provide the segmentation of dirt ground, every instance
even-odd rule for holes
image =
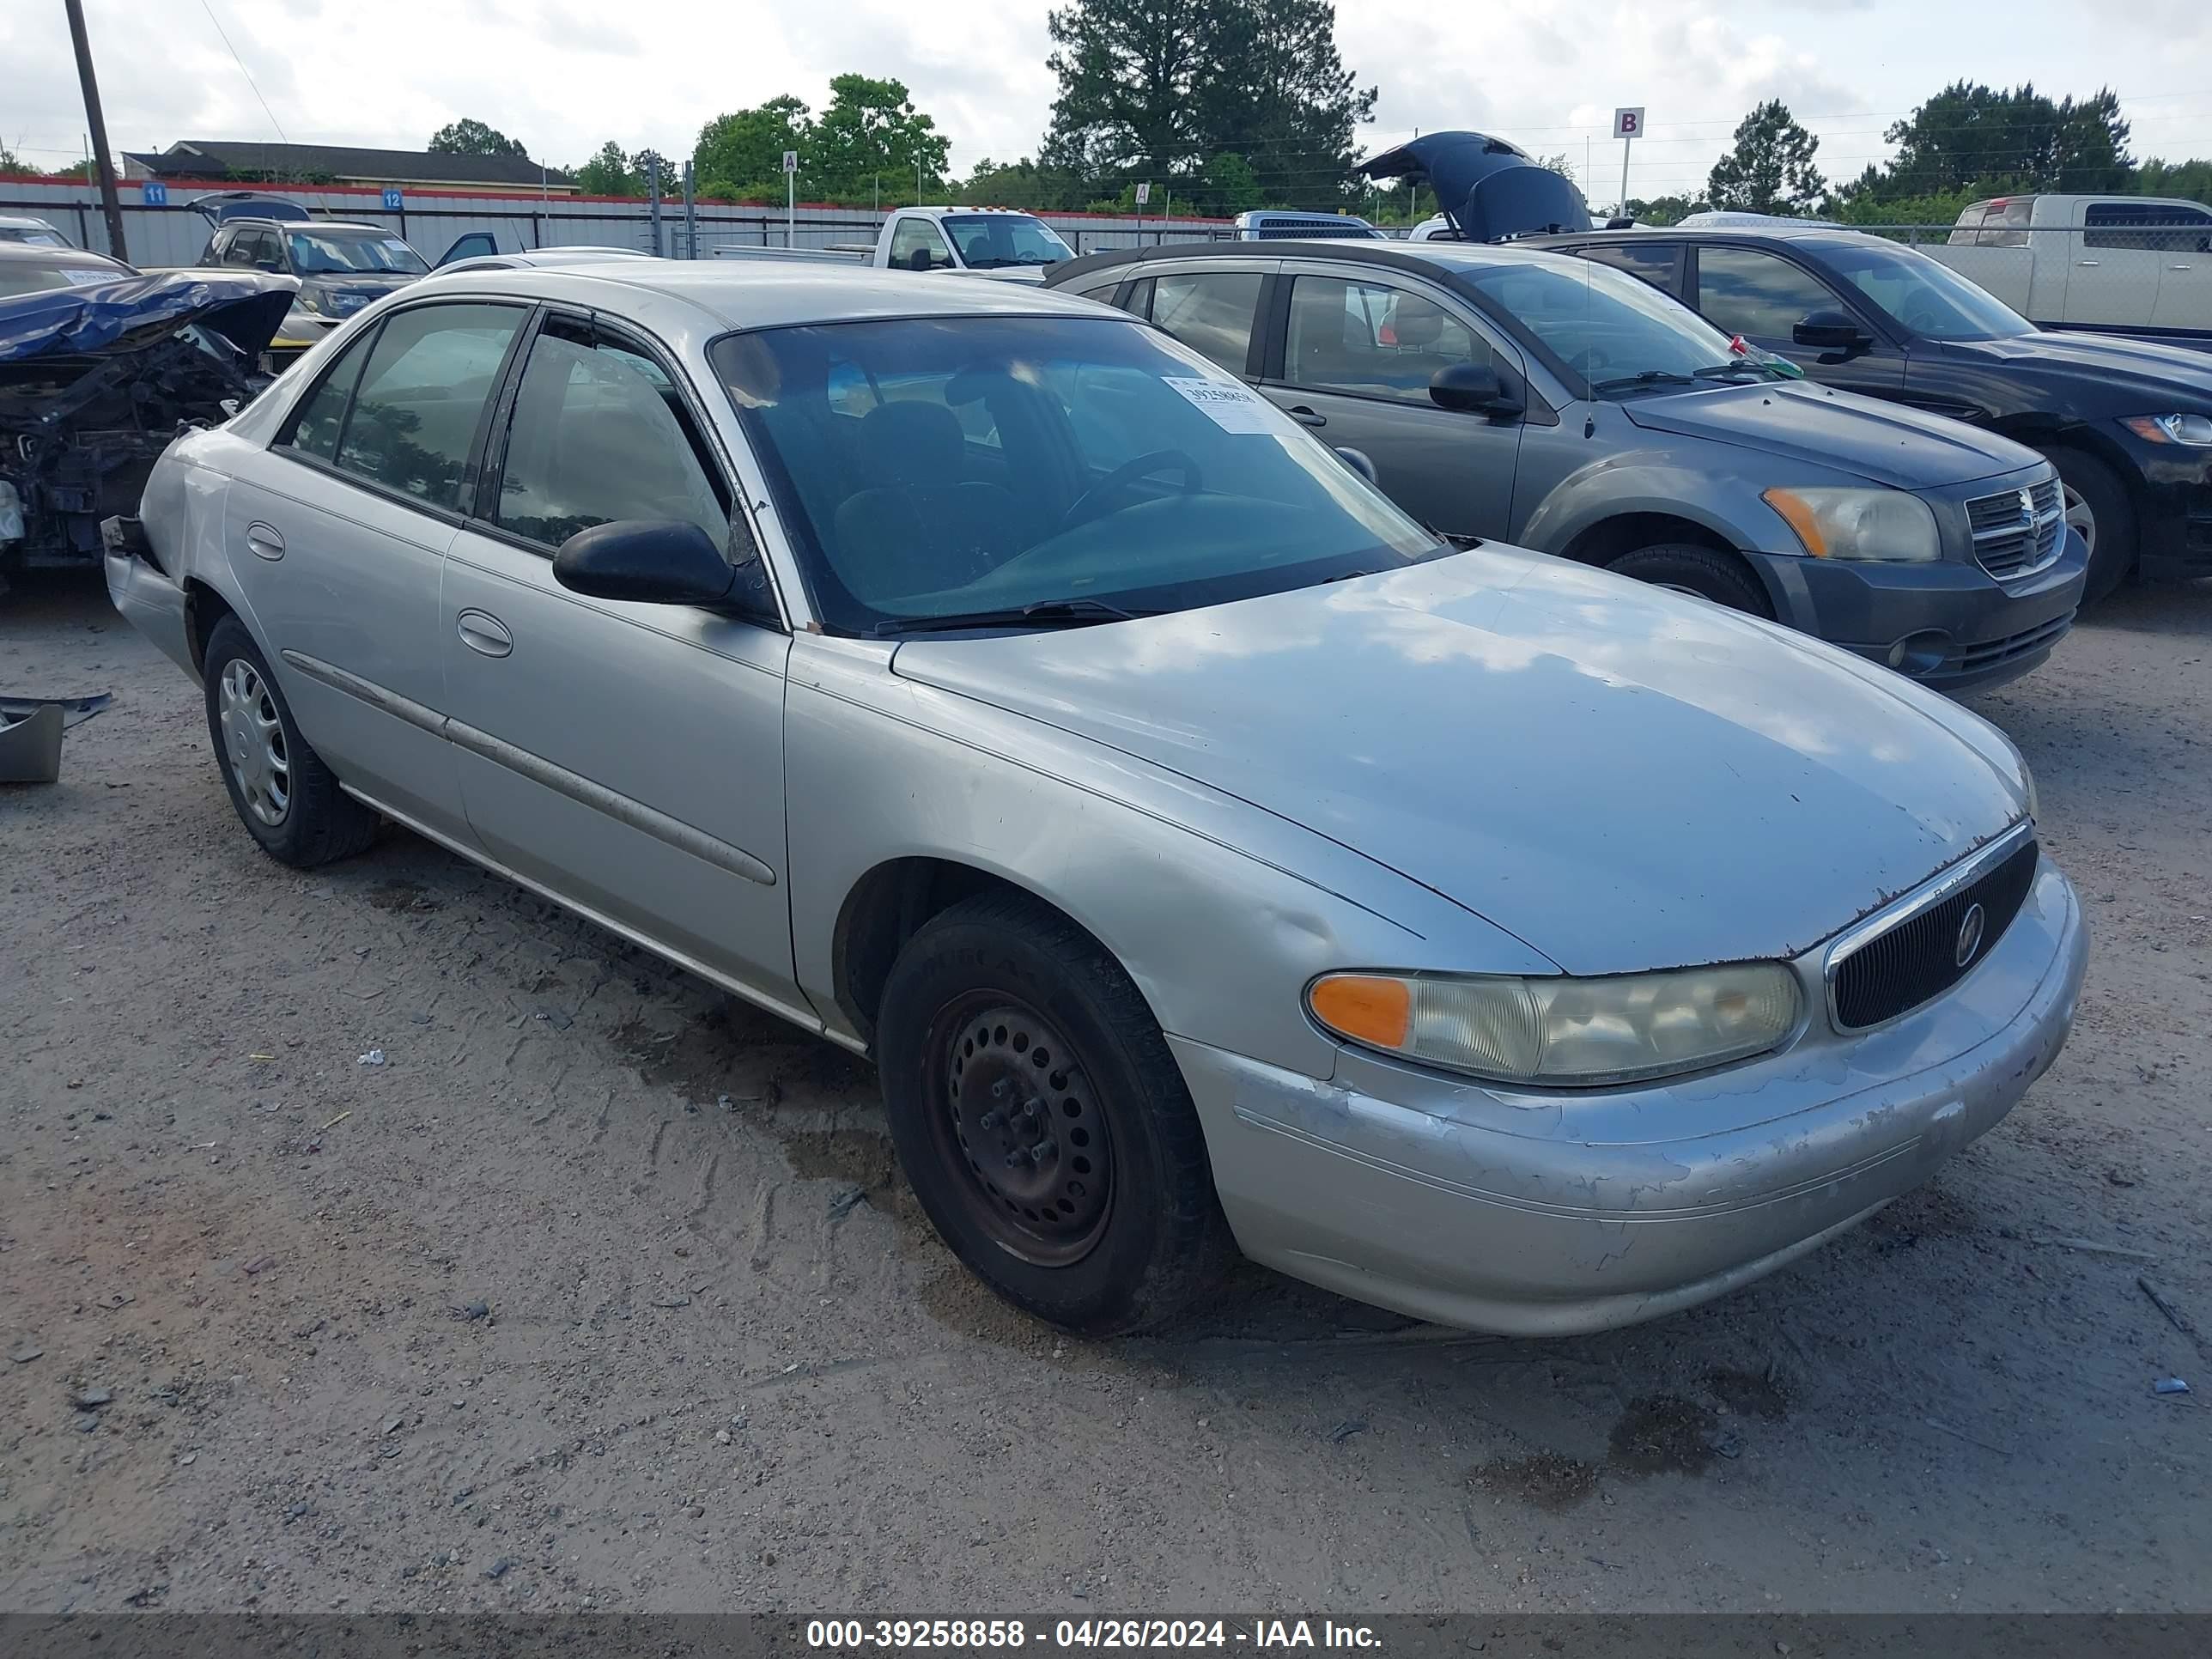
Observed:
[[[2141,1274],[2212,1343],[2212,586],[2122,597],[2025,683],[1975,702],[2021,744],[2039,777],[2046,841],[2081,888],[2095,932],[2090,980],[2071,1045],[2014,1115],[1923,1190],[1800,1265],[1693,1314],[1585,1340],[1478,1340],[1415,1326],[1249,1269],[1176,1335],[1101,1346],[1057,1338],[981,1292],[931,1236],[895,1174],[867,1068],[404,832],[312,877],[267,860],[235,822],[212,764],[198,693],[79,580],[0,601],[0,689],[53,696],[112,690],[113,707],[70,732],[58,787],[0,789],[0,1609],[758,1609],[867,1613],[2212,1608],[2212,1361],[2137,1286]]]

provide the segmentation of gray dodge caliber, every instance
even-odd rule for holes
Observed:
[[[1174,245],[1091,256],[1056,268],[1047,281],[1146,316],[1241,378],[1330,443],[1362,451],[1386,492],[1421,521],[1456,538],[1497,538],[1641,578],[1802,629],[1949,693],[2002,683],[2039,665],[2069,628],[2087,580],[2087,545],[2065,525],[2061,483],[2048,460],[2009,440],[1935,415],[1802,381],[1796,367],[1733,339],[1686,307],[1626,273],[1526,246],[1368,242]]]
[[[1997,730],[1882,667],[1703,601],[1510,546],[1462,550],[1420,526],[1304,427],[1161,330],[1071,295],[982,283],[640,260],[433,276],[364,310],[226,426],[184,435],[157,465],[138,518],[108,520],[107,581],[120,609],[203,688],[216,764],[243,826],[272,857],[303,867],[362,851],[390,818],[876,1063],[898,1157],[925,1211],[960,1258],[1012,1304],[1079,1332],[1129,1331],[1185,1307],[1233,1248],[1301,1279],[1428,1319],[1507,1333],[1589,1331],[1676,1310],[1771,1271],[1888,1203],[2002,1117],[2060,1050],[2082,980],[2085,933],[2070,884],[2039,848],[2030,775]]]

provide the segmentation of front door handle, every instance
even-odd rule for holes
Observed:
[[[460,611],[457,618],[458,632],[463,642],[471,649],[486,657],[503,658],[510,654],[513,648],[513,637],[504,624],[488,612],[471,608]]]
[[[2082,259],[2076,262],[2078,267],[2091,268],[2099,267],[2100,261],[2094,259]]]
[[[245,532],[246,544],[251,551],[263,559],[275,561],[282,558],[285,550],[285,541],[280,532],[264,522],[256,521],[248,525]]]
[[[1310,428],[1318,428],[1327,425],[1327,418],[1309,406],[1299,405],[1289,408],[1286,412],[1297,422]]]

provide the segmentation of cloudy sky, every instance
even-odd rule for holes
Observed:
[[[415,148],[457,115],[484,119],[555,165],[580,161],[605,140],[684,155],[705,119],[787,91],[820,108],[830,75],[848,70],[902,78],[951,138],[955,169],[1032,151],[1050,106],[1045,0],[643,0],[621,6],[557,0],[85,0],[112,141],[118,149],[161,149],[177,138],[260,138]],[[1364,145],[1379,149],[1419,130],[1462,126],[1503,133],[1536,152],[1568,154],[1596,201],[1617,195],[1620,151],[1606,136],[1615,105],[1646,106],[1649,135],[1636,149],[1630,193],[1643,197],[1696,189],[1745,110],[1778,95],[1822,138],[1819,161],[1831,178],[1850,176],[1885,153],[1881,128],[1958,76],[2086,94],[2107,83],[2121,93],[2139,156],[2212,155],[2212,8],[2197,0],[2144,0],[2105,7],[2083,0],[2011,0],[1994,28],[1990,5],[1961,0],[1553,0],[1549,4],[1470,5],[1464,0],[1342,0],[1338,33],[1346,63],[1382,93]],[[0,9],[0,139],[31,163],[58,168],[82,157],[83,123],[61,0],[12,0]]]

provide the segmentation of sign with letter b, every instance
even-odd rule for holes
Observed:
[[[1613,137],[1617,139],[1632,140],[1643,135],[1645,110],[1641,106],[1616,109],[1613,113]]]

